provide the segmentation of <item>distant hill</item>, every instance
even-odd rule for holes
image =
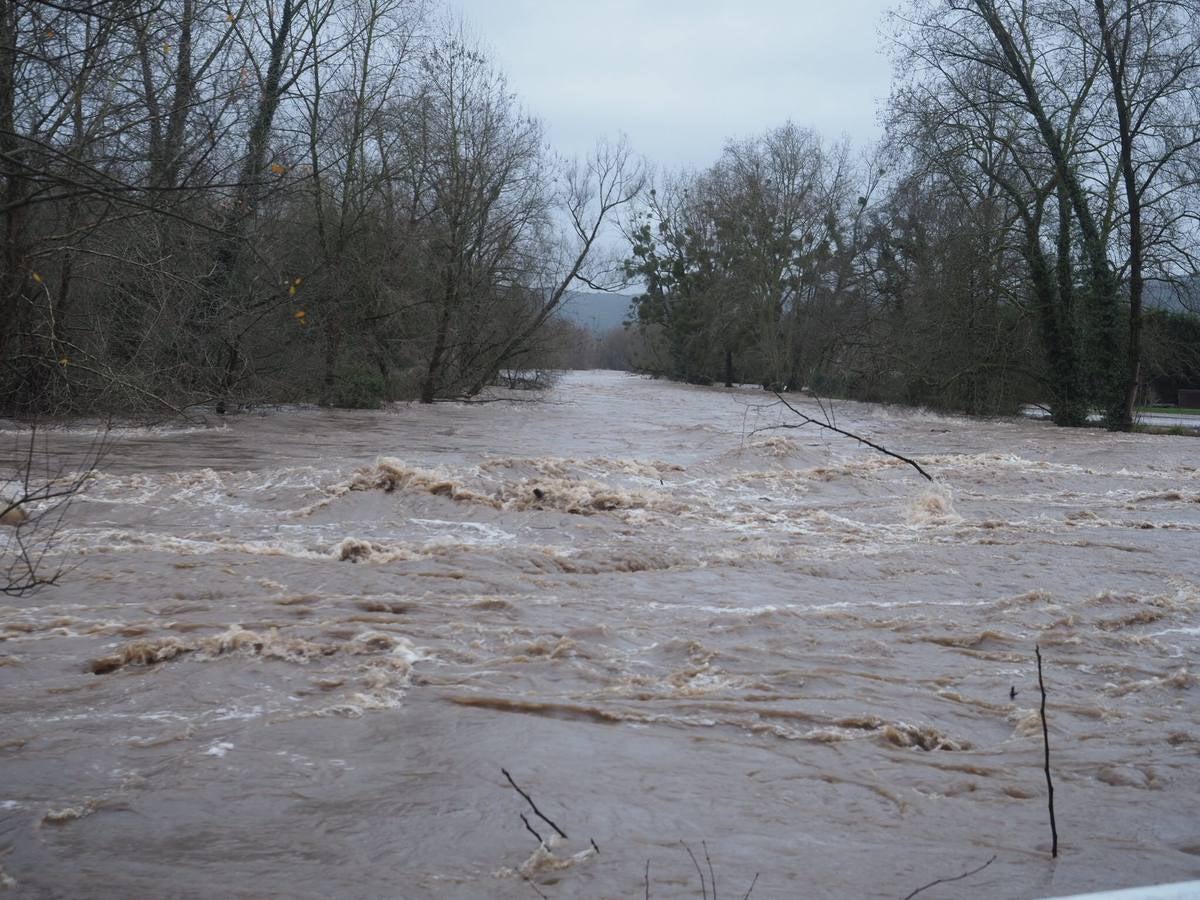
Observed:
[[[1178,284],[1171,284],[1156,280],[1148,280],[1145,287],[1144,303],[1147,308],[1167,310],[1173,312],[1183,312],[1200,313],[1200,279],[1189,278]]]
[[[561,317],[595,333],[600,334],[622,326],[623,322],[632,316],[632,296],[623,294],[580,292],[568,292],[567,296],[557,313]]]

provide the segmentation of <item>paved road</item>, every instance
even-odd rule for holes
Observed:
[[[1164,427],[1170,427],[1178,425],[1200,429],[1200,415],[1161,413],[1143,413],[1138,415],[1137,420],[1140,424]],[[1022,410],[1023,414],[1031,418],[1043,419],[1050,418],[1043,408],[1035,406],[1025,406]],[[1095,421],[1099,421],[1101,417],[1097,413],[1090,418]]]
[[[1200,428],[1200,416],[1185,414],[1153,413],[1143,413],[1138,416],[1139,423],[1150,425],[1158,425],[1168,427],[1178,425]]]

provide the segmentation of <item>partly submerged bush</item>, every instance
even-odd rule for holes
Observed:
[[[334,385],[333,394],[327,399],[331,406],[352,409],[379,409],[388,398],[387,384],[381,373],[363,367],[340,371]]]

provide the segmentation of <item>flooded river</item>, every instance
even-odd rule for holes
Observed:
[[[701,898],[695,855],[711,896],[768,898],[903,897],[921,885],[996,861],[971,878],[925,891],[921,897],[1034,897],[1200,877],[1200,441],[1179,437],[1062,430],[1041,422],[975,421],[847,403],[836,404],[837,423],[918,460],[937,480],[933,487],[905,464],[818,429],[760,430],[795,420],[760,391],[692,387],[598,372],[569,375],[540,402],[395,407],[381,412],[298,411],[239,416],[211,429],[118,430],[89,490],[70,510],[56,560],[73,567],[56,588],[0,602],[0,881],[18,897],[619,898]],[[1034,646],[1044,655],[1061,857],[1051,862]],[[72,432],[49,435],[55,453],[81,455],[90,438]],[[568,838],[557,838],[506,780],[503,767]],[[520,816],[549,843],[542,851]]]

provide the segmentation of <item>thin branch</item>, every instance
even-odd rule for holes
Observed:
[[[500,769],[510,784],[529,804],[532,810],[538,817],[552,828],[564,839],[567,839],[567,834],[537,808],[532,799],[514,780],[510,774],[505,768]]]
[[[916,461],[879,445],[858,435],[840,428],[827,422],[823,422],[806,415],[793,406],[778,392],[773,392],[780,402],[804,421],[804,424],[813,424],[857,441],[877,451],[906,463],[914,468],[921,475],[931,483],[934,479]]]
[[[911,900],[920,893],[930,888],[939,884],[954,882],[964,879],[978,873],[990,865],[997,858],[994,854],[990,859],[976,868],[957,876],[939,879],[931,882],[916,889],[906,896],[903,900]]]
[[[707,883],[703,872],[695,855],[689,845],[685,842],[681,842],[692,861],[699,876],[701,881],[702,893],[703,900],[708,900],[708,896]]]
[[[537,895],[545,900],[549,900],[546,894],[541,891],[533,880],[526,875],[524,878],[525,881]]]
[[[1040,712],[1044,743],[1044,768],[1048,790],[1048,806],[1052,837],[1052,858],[1056,858],[1058,850],[1058,839],[1054,807],[1054,792],[1050,769],[1050,756],[1046,715],[1046,691],[1044,685],[1042,670],[1042,661],[1039,645],[1035,645],[1035,650],[1037,661],[1039,687],[1041,695],[1041,705]]]
[[[704,851],[707,866],[709,871],[710,881],[712,888],[713,896],[713,900],[717,900],[717,883],[710,856],[707,847],[706,841],[702,839],[702,847]]]
[[[524,813],[520,813],[519,815],[525,827],[538,841],[540,845],[545,845],[545,841],[542,837],[531,825]]]
[[[105,436],[101,435],[93,444],[80,471],[68,475],[64,466],[51,467],[48,448],[44,473],[35,474],[35,452],[38,430],[35,424],[30,430],[28,447],[22,450],[18,441],[19,466],[14,476],[0,483],[0,525],[6,530],[11,526],[11,533],[0,545],[0,558],[4,564],[0,571],[0,595],[19,596],[56,583],[67,570],[60,566],[49,572],[46,567],[46,558],[54,549],[67,511],[74,497],[86,486],[106,448]]]

